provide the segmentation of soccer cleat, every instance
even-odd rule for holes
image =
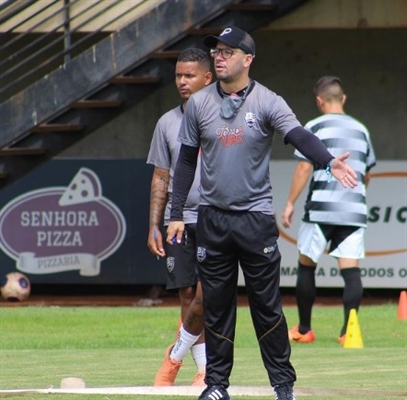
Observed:
[[[311,343],[315,341],[315,336],[313,331],[311,330],[304,334],[299,333],[298,324],[288,331],[289,340],[292,341],[302,343]]]
[[[346,335],[345,334],[341,335],[339,338],[338,336],[338,340],[339,344],[343,346],[345,342]]]
[[[170,358],[170,353],[175,344],[171,344],[166,350],[164,359],[162,364],[155,377],[154,386],[173,386],[178,372],[183,362],[179,362]]]
[[[278,385],[274,386],[274,388],[275,400],[296,400],[296,399],[293,392],[293,385],[291,384],[287,384],[283,385]]]
[[[293,341],[295,336],[299,333],[298,328],[299,328],[298,325],[295,325],[294,327],[288,330],[288,333],[289,341]]]
[[[199,372],[194,376],[193,381],[191,386],[206,386],[206,384],[204,380],[205,376],[205,371],[200,371],[202,372]]]
[[[216,386],[209,386],[203,391],[198,399],[199,400],[231,400],[228,393],[223,387],[219,385],[214,385]]]

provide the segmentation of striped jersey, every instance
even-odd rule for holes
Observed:
[[[169,223],[172,200],[173,176],[180,150],[181,144],[178,140],[178,135],[183,115],[183,107],[179,106],[165,113],[158,121],[155,128],[147,160],[147,163],[153,165],[158,168],[169,170],[170,178],[168,190],[169,194],[168,201],[166,205],[164,217],[164,225],[168,225]],[[196,223],[200,196],[199,192],[200,178],[200,157],[198,157],[198,163],[195,175],[194,181],[189,192],[186,203],[184,208],[183,219],[186,224]]]
[[[315,164],[309,187],[307,198],[305,203],[303,221],[307,222],[322,223],[334,225],[340,225],[366,227],[367,221],[366,189],[365,180],[366,172],[376,164],[374,151],[367,128],[361,123],[349,115],[339,114],[325,114],[308,122],[304,127],[317,136],[324,144],[332,155],[337,156],[349,151],[350,155],[346,162],[357,174],[358,185],[353,189],[345,188],[332,176],[332,182],[328,182],[328,176],[324,169],[318,168]],[[298,160],[308,161],[297,149],[293,154]]]

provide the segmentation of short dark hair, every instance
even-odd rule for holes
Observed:
[[[329,101],[335,100],[338,101],[342,100],[344,94],[342,82],[340,78],[333,76],[322,76],[317,82],[314,87],[313,92],[316,97],[322,97],[324,100]]]
[[[197,62],[206,66],[209,71],[210,67],[210,58],[207,52],[202,49],[196,47],[192,47],[186,49],[182,51],[178,57],[177,62]]]

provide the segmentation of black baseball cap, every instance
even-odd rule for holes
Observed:
[[[219,41],[233,48],[239,48],[248,54],[255,56],[255,43],[252,37],[248,33],[237,27],[233,26],[229,26],[223,30],[223,31],[219,36],[215,36],[211,35],[204,38],[203,42],[206,47],[211,48],[215,48],[218,41]]]

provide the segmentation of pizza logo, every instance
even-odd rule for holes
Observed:
[[[86,168],[81,168],[61,197],[59,201],[59,206],[66,206],[74,204],[86,203],[87,202],[96,201],[101,198],[101,187],[100,182],[98,178],[94,172]]]
[[[52,187],[28,192],[12,200],[0,212],[0,247],[7,255],[16,260],[16,266],[18,270],[31,274],[50,274],[74,270],[78,270],[81,276],[97,276],[100,272],[100,262],[116,251],[123,242],[126,232],[126,224],[123,215],[117,206],[103,196],[101,183],[97,175],[91,170],[87,168],[81,168],[71,181],[68,187]]]

